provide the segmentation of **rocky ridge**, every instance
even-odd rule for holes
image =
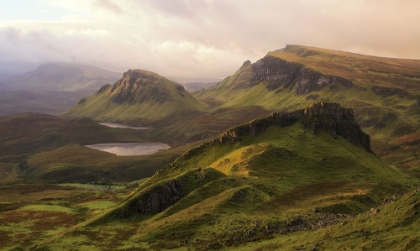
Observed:
[[[246,136],[256,136],[265,131],[268,127],[273,126],[283,127],[290,126],[299,121],[300,121],[305,128],[310,128],[314,134],[324,131],[336,139],[339,136],[369,152],[372,152],[369,135],[365,134],[354,119],[354,111],[349,108],[342,108],[338,103],[331,103],[317,102],[304,109],[299,110],[292,112],[275,112],[269,116],[235,127],[227,131],[220,136],[192,149],[179,157],[178,161],[181,162],[194,156],[202,152],[207,148],[216,144],[221,144],[239,142]],[[172,168],[177,166],[177,160],[167,167]]]
[[[305,128],[310,128],[315,133],[322,131],[326,132],[336,139],[339,135],[352,143],[361,147],[371,153],[370,141],[369,136],[363,132],[354,119],[354,113],[352,109],[348,108],[342,108],[338,103],[331,103],[317,102],[319,103],[314,103],[307,108],[288,113],[282,112],[276,112],[265,118],[259,119],[229,130],[216,140],[220,142],[236,142],[241,140],[241,137],[249,135],[256,136],[272,125],[282,127],[289,126],[300,120]]]

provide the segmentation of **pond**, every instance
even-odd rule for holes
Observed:
[[[103,144],[86,145],[86,147],[115,154],[118,156],[149,155],[160,151],[169,149],[171,147],[169,145],[162,143],[107,143]]]
[[[128,129],[141,130],[145,130],[150,128],[146,127],[139,127],[129,126],[121,124],[105,122],[100,122],[102,123],[98,123],[101,125],[114,128],[121,128]]]

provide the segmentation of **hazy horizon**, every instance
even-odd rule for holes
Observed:
[[[420,9],[420,2],[413,0],[398,1],[392,0],[381,1],[377,0],[312,1],[308,0],[288,1],[284,0],[272,1],[170,0],[121,1],[109,0],[82,0],[64,1],[42,0],[33,1],[27,0],[6,1],[0,0],[2,5],[0,12],[0,76],[22,73],[43,63],[60,62],[90,65],[121,73],[128,69],[138,68],[153,71],[165,76],[213,78],[223,78],[234,73],[246,59],[254,62],[264,56],[267,52],[282,48],[287,44],[298,44],[385,57],[420,59],[420,30],[416,27],[420,20],[418,13]]]

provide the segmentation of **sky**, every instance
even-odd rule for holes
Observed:
[[[299,44],[379,56],[420,59],[420,1],[415,0],[199,0],[14,0],[0,0],[0,75],[9,72],[23,71],[43,63],[56,62],[65,62],[91,65],[120,72],[130,69],[143,69],[153,71],[166,76],[223,78],[234,73],[246,60],[256,61],[271,51],[283,48],[287,44]]]

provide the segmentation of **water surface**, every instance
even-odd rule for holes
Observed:
[[[102,123],[98,123],[101,125],[114,128],[121,128],[128,129],[141,130],[145,130],[150,128],[146,127],[137,127],[129,126],[121,124],[105,122],[100,122]]]
[[[119,156],[123,156],[144,155],[149,155],[157,152],[162,150],[166,150],[170,148],[170,146],[166,144],[160,143],[106,143],[104,144],[85,145],[86,147],[115,154]]]

